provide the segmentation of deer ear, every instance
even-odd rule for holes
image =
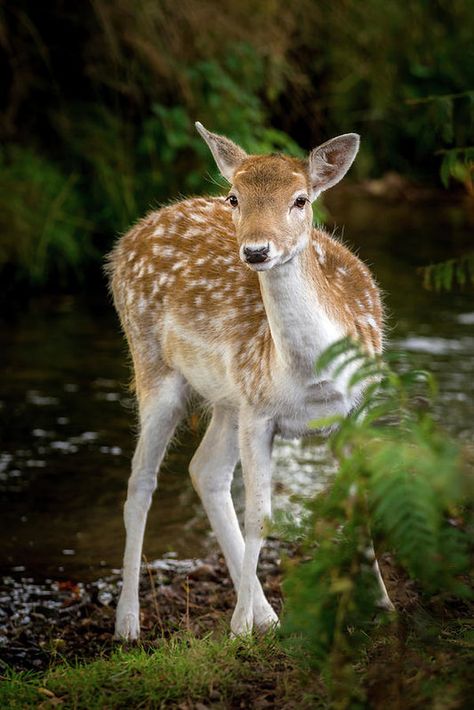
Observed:
[[[358,134],[352,133],[348,133],[334,138],[324,143],[312,151],[309,156],[309,170],[312,187],[312,200],[315,200],[321,192],[333,186],[342,179],[352,164],[355,158],[359,148],[360,138]]]
[[[247,156],[247,154],[241,148],[225,137],[207,131],[200,122],[196,122],[195,125],[197,130],[207,144],[223,177],[229,182],[232,182],[233,175],[238,167]]]

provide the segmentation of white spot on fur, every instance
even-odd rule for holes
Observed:
[[[194,212],[191,216],[191,219],[195,222],[200,223],[204,223],[206,222],[206,218],[198,213]]]
[[[318,255],[318,260],[321,265],[324,265],[326,261],[326,257],[325,252],[321,245],[317,242],[314,245],[315,250]]]
[[[159,253],[160,256],[164,258],[168,258],[172,257],[175,253],[175,248],[172,246],[164,246]]]

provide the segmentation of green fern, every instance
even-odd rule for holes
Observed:
[[[366,356],[355,343],[346,339],[333,345],[318,360],[317,369],[342,373],[356,362],[359,367],[350,379],[353,385],[367,384],[366,393],[359,405],[348,417],[312,422],[316,429],[338,422],[339,426],[329,442],[341,466],[330,487],[307,505],[307,514],[296,533],[298,539],[303,541],[303,562],[289,564],[284,583],[286,602],[283,633],[292,647],[302,649],[308,659],[322,670],[333,692],[335,706],[338,696],[357,705],[362,694],[354,669],[354,662],[369,639],[373,625],[377,589],[367,553],[373,533],[380,549],[388,550],[416,583],[423,595],[440,594],[470,596],[470,591],[461,577],[469,569],[469,542],[465,528],[451,521],[461,519],[466,500],[472,500],[472,482],[466,471],[460,447],[436,426],[426,406],[421,409],[415,403],[426,402],[436,393],[436,384],[427,372],[409,369],[404,355],[393,355],[386,361]]]
[[[420,271],[423,276],[423,285],[428,290],[443,291],[441,290],[449,291],[455,286],[464,287],[467,285],[474,286],[474,253],[467,253],[457,258],[453,258],[441,263],[434,264],[421,268]]]

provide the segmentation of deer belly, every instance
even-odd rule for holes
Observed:
[[[185,333],[169,328],[163,341],[163,350],[167,364],[172,368],[180,372],[195,391],[208,402],[212,403],[223,402],[233,403],[238,401],[238,393],[230,376],[228,365],[230,354],[224,346],[219,346],[214,343],[208,343],[203,339],[189,332]]]
[[[284,407],[282,412],[275,417],[275,423],[276,431],[282,438],[289,439],[299,438],[307,435],[314,434],[317,427],[310,427],[311,422],[333,416],[345,416],[352,407],[352,403],[348,403],[344,395],[329,382],[322,382],[309,388],[300,402],[294,400],[288,408]]]

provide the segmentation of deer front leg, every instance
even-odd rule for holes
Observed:
[[[185,402],[185,388],[181,377],[172,372],[168,377],[164,378],[157,389],[151,392],[140,404],[140,414],[141,432],[132,463],[132,473],[129,481],[127,498],[124,508],[124,519],[126,531],[126,542],[124,558],[123,585],[116,613],[115,638],[129,640],[137,640],[140,632],[139,609],[139,576],[143,541],[147,515],[156,486],[158,470],[169,442],[177,424],[183,415]]]
[[[239,591],[244,553],[244,542],[231,497],[231,486],[234,469],[239,457],[238,424],[236,415],[224,407],[215,406],[211,422],[202,441],[191,462],[189,470],[194,487],[201,499],[226,561],[236,592]],[[276,622],[277,618],[272,608],[266,599],[256,575],[254,581],[253,608],[253,622],[258,629],[265,630],[272,623]]]
[[[239,426],[239,442],[245,490],[245,547],[236,607],[231,622],[232,635],[238,636],[250,633],[253,628],[255,596],[255,581],[259,556],[263,541],[265,524],[271,515],[271,452],[273,437],[273,423],[269,420],[256,417],[242,411]],[[276,616],[269,615],[267,626],[277,622]]]

